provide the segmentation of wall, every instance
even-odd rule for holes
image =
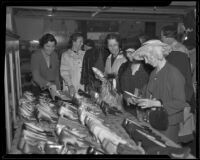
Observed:
[[[122,38],[130,38],[136,36],[141,33],[144,32],[145,28],[145,23],[140,21],[120,21],[119,24],[120,25],[119,28],[119,32]]]
[[[44,24],[43,33],[50,33],[54,35],[57,40],[58,44],[57,46],[60,47],[66,47],[68,41],[71,34],[77,31],[78,27],[78,25],[76,21],[72,20],[58,19],[47,18],[45,19],[44,20]]]
[[[15,21],[16,31],[18,35],[19,35],[21,40],[38,40],[41,36],[43,32],[43,30],[44,22],[42,18],[35,18],[19,17],[15,17]]]
[[[58,41],[58,43],[62,43],[64,41],[68,40],[69,36],[74,32],[76,31],[78,27],[76,21],[72,20],[59,19],[45,18],[39,18],[25,17],[21,17],[17,16],[19,17],[15,17],[15,21],[17,33],[20,37],[21,40],[37,40],[45,33],[51,33],[55,36]]]
[[[38,40],[45,32],[49,32],[53,33],[56,37],[59,46],[65,46],[68,41],[70,35],[74,32],[79,30],[79,31],[84,27],[79,26],[80,24],[78,20],[58,19],[52,19],[48,17],[44,19],[44,18],[23,17],[15,17],[15,22],[17,33],[20,37],[21,40]],[[120,36],[121,34],[122,39],[127,39],[132,38],[145,31],[145,22],[139,21],[128,21],[122,20],[124,21],[119,21],[119,25],[118,29]],[[174,22],[156,22],[156,36],[160,37],[160,31],[163,26],[168,25],[174,24]]]

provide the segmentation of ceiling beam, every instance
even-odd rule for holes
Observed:
[[[32,11],[34,12],[26,11],[22,11],[20,10],[16,12],[15,16],[28,17],[38,17],[49,18],[66,19],[85,20],[129,20],[146,21],[159,21],[172,22],[170,21],[181,22],[182,20],[182,16],[174,15],[160,15],[142,14],[128,14],[122,13],[124,14],[114,13],[106,13],[102,12],[97,15],[98,16],[92,17],[91,18],[91,13],[85,12],[70,12],[58,11],[53,13],[55,14],[51,17],[48,17],[47,15],[47,11],[36,11],[38,12]]]
[[[134,7],[111,7],[102,11],[102,12],[109,13],[133,13],[150,14],[165,14],[172,15],[170,14],[184,15],[186,14],[189,9],[190,11],[192,7],[180,6],[175,6],[157,7],[136,7],[132,6]],[[98,7],[87,7],[79,6],[81,7],[75,6],[77,7],[72,6],[64,7],[55,7],[51,6],[47,7],[32,7],[28,6],[26,7],[12,7],[14,8],[32,10],[46,10],[50,11],[54,8],[57,11],[68,11],[85,12],[93,12],[100,11],[102,10]]]
[[[153,14],[171,14],[184,15],[188,9],[191,9],[188,7],[175,7],[175,8],[167,6],[168,7],[136,7],[132,6],[134,7],[112,7],[106,10],[103,10],[103,12],[110,13],[132,13]],[[92,12],[101,11],[98,7],[71,7],[59,8],[58,6],[57,10],[72,11],[88,11]]]
[[[195,7],[196,5],[196,1],[173,1],[169,4],[172,6],[190,6]]]

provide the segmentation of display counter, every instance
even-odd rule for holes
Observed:
[[[123,113],[113,114],[104,114],[101,107],[91,99],[79,95],[75,101],[57,100],[53,100],[46,94],[41,94],[36,98],[29,92],[25,92],[23,97],[20,101],[20,108],[19,113],[21,117],[18,122],[18,128],[16,132],[11,151],[10,154],[122,154],[143,155],[148,154],[142,144],[137,143],[133,137],[129,133],[124,126],[125,121],[133,122],[134,124],[148,127],[152,132],[161,137],[162,142],[169,148],[174,148],[178,151],[171,157],[178,158],[194,158],[191,154],[183,152],[181,147],[154,129],[146,122],[139,122],[137,118],[131,114],[125,111]]]

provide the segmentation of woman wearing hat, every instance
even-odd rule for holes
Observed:
[[[134,55],[134,58],[138,60],[145,60],[145,63],[152,65],[155,69],[152,72],[150,76],[149,81],[145,90],[144,94],[144,98],[137,100],[136,104],[143,109],[148,108],[163,107],[167,111],[168,117],[168,128],[164,131],[160,131],[175,142],[178,142],[178,138],[179,126],[182,121],[183,123],[183,114],[184,108],[190,105],[186,103],[184,86],[185,84],[185,80],[183,76],[178,69],[166,61],[165,56],[168,55],[171,49],[168,45],[158,40],[150,40],[145,42],[143,46],[137,50]],[[158,120],[156,125],[160,125]]]

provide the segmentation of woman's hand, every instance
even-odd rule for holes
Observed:
[[[127,105],[136,104],[132,98],[130,97],[129,97],[126,99]]]
[[[56,85],[52,83],[49,83],[48,88],[50,93],[53,100],[55,100],[55,96],[58,96],[57,89]]]
[[[47,82],[46,85],[41,87],[41,90],[45,90],[49,88],[49,87],[53,85],[51,82]]]
[[[47,82],[46,86],[49,87],[53,85],[56,85],[51,82]]]
[[[124,98],[127,104],[128,105],[132,104],[136,104],[134,99],[126,94],[124,94]]]
[[[57,89],[56,84],[50,83],[47,85],[49,89],[53,89],[53,90],[57,91]]]
[[[158,100],[154,99],[150,100],[152,99],[138,99],[137,101],[137,105],[144,109],[145,108],[160,107],[162,106],[161,102]]]

